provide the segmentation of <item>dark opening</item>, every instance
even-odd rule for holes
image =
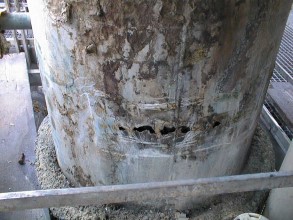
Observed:
[[[97,15],[100,17],[102,17],[106,14],[105,13],[100,3],[99,2],[98,9]]]
[[[213,125],[213,129],[214,128],[220,125],[221,123],[217,121],[215,121]]]
[[[171,128],[163,126],[165,127],[161,130],[160,129],[160,133],[163,135],[167,135],[166,134],[174,132],[176,130],[175,127],[171,127]]]
[[[154,129],[150,126],[142,126],[140,127],[135,127],[133,130],[135,131],[142,132],[146,130],[150,132],[151,134],[155,133]]]
[[[126,129],[122,127],[119,127],[120,132],[121,131],[125,131]]]
[[[101,7],[99,11],[97,14],[99,17],[103,17],[105,14],[105,13]]]
[[[181,155],[181,158],[185,160],[187,157],[186,155]]]
[[[190,128],[186,126],[182,126],[181,128],[181,132],[184,133],[186,133],[190,131]]]

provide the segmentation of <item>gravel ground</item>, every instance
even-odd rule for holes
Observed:
[[[55,208],[50,208],[52,215],[57,219],[76,219],[80,220],[95,219],[99,220],[114,219],[144,220],[163,219],[174,219],[183,220],[187,219],[206,220],[228,220],[233,219],[238,215],[245,212],[252,212],[259,213],[263,210],[263,205],[268,195],[268,191],[241,193],[219,196],[208,204],[196,209],[179,212],[172,209],[168,209],[164,211],[149,207],[137,206],[131,209],[125,207],[116,205],[106,205],[98,207],[94,206],[67,207]],[[40,184],[43,189],[64,188],[73,187],[63,174],[58,164],[52,138],[50,125],[48,121],[48,117],[46,117],[39,128],[36,144],[36,167]],[[258,125],[252,142],[251,151],[243,173],[253,173],[273,171],[275,162],[273,148],[267,135]]]

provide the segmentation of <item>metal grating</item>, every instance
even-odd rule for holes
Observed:
[[[273,72],[272,79],[271,77],[270,83],[278,82],[282,82],[287,83],[290,78],[293,78],[293,30],[291,26],[286,25],[277,57],[276,60],[276,66]],[[293,131],[290,130],[290,129],[283,120],[272,102],[270,102],[266,97],[264,104],[270,113],[284,132],[288,137],[291,141],[293,137]],[[293,83],[290,80],[289,83]]]
[[[6,39],[13,38],[13,34],[12,32],[14,31],[10,30],[5,30],[4,35]],[[32,30],[26,30],[26,34],[24,35],[26,35],[26,39],[33,39],[33,34]],[[21,33],[20,31],[16,31],[16,36],[18,40],[21,40]]]
[[[288,137],[291,141],[293,138],[293,133],[286,125],[271,102],[268,101],[268,99],[266,99],[264,104],[271,114],[276,121]]]
[[[286,27],[283,35],[276,62],[285,70],[286,74],[287,74],[293,78],[293,35],[293,29],[287,25],[286,26]]]
[[[287,82],[287,80],[279,73],[277,69],[274,69],[273,74],[271,78],[270,82]]]
[[[10,11],[13,12],[17,11],[17,4],[19,5],[19,11],[22,12],[27,12],[29,11],[28,8],[27,0],[18,0],[18,1],[16,5],[15,0],[7,0],[7,2],[9,5]],[[4,8],[6,7],[5,0],[0,0],[0,8]]]

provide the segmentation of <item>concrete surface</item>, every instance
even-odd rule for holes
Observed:
[[[0,118],[0,153],[1,157],[0,164],[0,192],[9,192],[29,190],[38,189],[38,185],[35,173],[34,164],[35,159],[34,150],[36,135],[36,130],[33,112],[31,97],[24,53],[6,55],[0,62]],[[14,220],[18,219],[23,220],[48,219],[48,211],[43,209],[38,210],[30,210],[7,213],[0,213],[0,220]],[[25,154],[24,165],[20,165],[18,162],[22,153]]]

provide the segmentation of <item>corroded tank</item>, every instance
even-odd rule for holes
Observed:
[[[174,180],[235,174],[239,172],[244,163],[273,68],[275,58],[292,0],[237,0],[178,0],[174,1],[156,0],[134,0],[130,1],[98,0],[31,0],[29,3],[35,38],[35,42],[48,110],[53,130],[53,136],[60,167],[70,180],[78,185],[122,184],[155,181]]]

